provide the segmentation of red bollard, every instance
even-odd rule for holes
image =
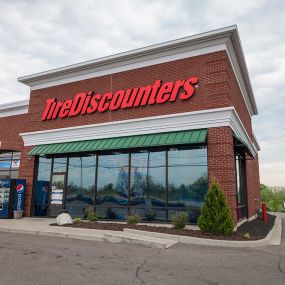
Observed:
[[[262,203],[262,216],[264,223],[267,223],[267,216],[266,203]]]

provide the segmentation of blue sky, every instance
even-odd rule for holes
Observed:
[[[284,92],[285,58],[285,2],[256,0],[248,1],[190,1],[177,0],[151,1],[126,0],[116,1],[98,1],[92,0],[70,1],[10,1],[0,0],[0,93],[1,103],[11,102],[16,100],[28,98],[30,89],[16,81],[18,77],[70,64],[137,48],[199,33],[231,25],[237,24],[239,31],[260,116],[253,117],[253,128],[261,147],[260,158],[260,170],[261,182],[270,185],[285,185],[285,154],[283,138],[285,139],[285,96]]]

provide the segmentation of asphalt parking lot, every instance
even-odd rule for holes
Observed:
[[[271,246],[255,248],[222,248],[206,246],[185,245],[179,244],[165,250],[161,250],[127,245],[49,237],[0,232],[0,284],[10,285],[54,284],[58,285],[109,284],[213,284],[280,284],[285,285],[285,240],[284,235],[285,221],[283,217],[283,233],[281,246]]]

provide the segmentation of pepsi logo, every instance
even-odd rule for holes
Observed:
[[[22,193],[24,190],[24,185],[22,184],[18,184],[16,188],[17,193]]]

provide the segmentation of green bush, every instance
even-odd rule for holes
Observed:
[[[180,212],[182,213],[177,213],[173,216],[172,221],[172,223],[175,229],[181,229],[185,228],[186,225],[188,221],[188,214],[185,212]]]
[[[232,218],[231,211],[227,203],[225,195],[221,188],[220,184],[214,179],[213,179],[209,190],[205,196],[205,200],[201,210],[201,214],[198,220],[198,224],[202,232],[218,235],[232,235],[234,227]]]
[[[285,199],[285,188],[281,191],[276,193],[272,191],[269,187],[263,184],[260,185],[261,197],[261,202],[265,202],[267,206],[268,210],[275,212],[280,212],[285,211],[284,207]]]
[[[135,225],[141,221],[141,217],[139,215],[135,214],[133,215],[127,216],[126,221],[127,224],[131,225]]]
[[[86,219],[90,221],[96,221],[98,220],[98,216],[97,215],[92,208],[86,208],[84,212],[85,214]]]
[[[76,217],[73,219],[73,223],[76,224],[80,223],[82,220],[80,217]]]

